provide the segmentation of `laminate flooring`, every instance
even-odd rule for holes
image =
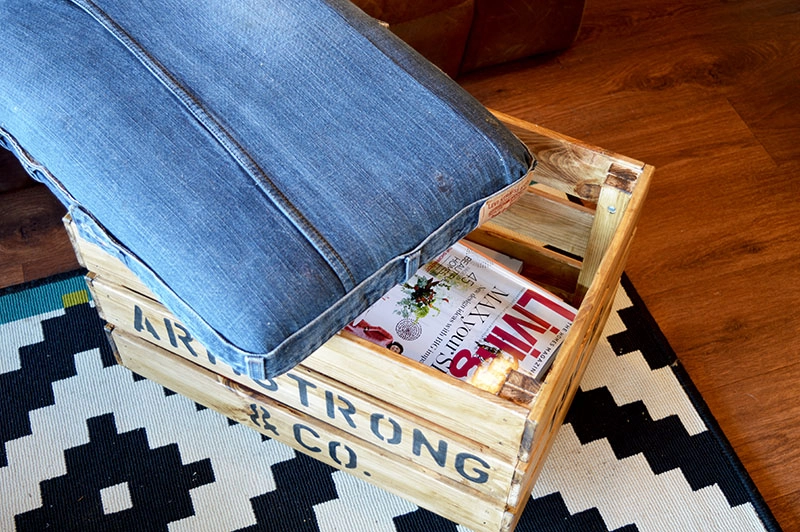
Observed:
[[[787,530],[800,530],[800,364],[800,265],[800,209],[794,185],[800,166],[800,4],[791,0],[681,1],[587,0],[582,28],[572,48],[558,55],[525,60],[475,73],[460,80],[463,86],[487,106],[656,166],[655,177],[626,270],[780,523]]]

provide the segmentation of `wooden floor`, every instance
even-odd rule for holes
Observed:
[[[800,238],[800,207],[794,187],[800,168],[800,4],[795,0],[680,1],[588,0],[583,26],[574,47],[560,55],[523,61],[472,74],[460,80],[463,86],[488,106],[656,166],[657,171],[627,271],[785,531],[800,530],[800,298]],[[59,224],[60,208],[39,186],[4,193],[0,198],[0,284],[13,284],[77,266]]]
[[[796,186],[800,172],[800,4],[797,0],[683,1],[588,0],[583,25],[574,47],[559,56],[503,66],[462,79],[462,84],[488,106],[657,166],[656,175],[626,270],[785,530],[800,530],[800,248],[800,207]]]

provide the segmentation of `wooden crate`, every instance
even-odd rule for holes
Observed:
[[[82,240],[69,220],[65,222],[82,265],[90,271],[86,279],[102,317],[109,323],[109,335],[120,363],[140,374],[290,446],[477,531],[510,531],[514,528],[607,319],[653,171],[650,166],[590,146],[498,112],[497,116],[532,149],[539,161],[533,187],[506,212],[474,231],[468,239],[523,260],[523,274],[579,307],[577,317],[549,373],[541,385],[513,371],[499,395],[493,395],[347,333],[338,334],[285,376],[256,382],[214,359],[127,268],[97,247]]]

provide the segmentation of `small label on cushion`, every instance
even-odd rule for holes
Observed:
[[[421,267],[421,252],[422,251],[418,250],[410,254],[405,257],[405,281],[408,281],[412,276],[416,274],[417,270]]]
[[[495,217],[504,211],[520,198],[526,192],[531,180],[531,171],[521,179],[515,183],[490,197],[480,209],[479,225]]]
[[[265,366],[263,357],[258,356],[245,356],[245,363],[247,370],[248,376],[255,380],[266,380],[266,375]]]

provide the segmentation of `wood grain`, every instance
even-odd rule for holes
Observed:
[[[32,185],[0,195],[0,279],[0,285],[7,286],[45,277],[61,272],[73,270],[79,267],[71,246],[60,220],[65,212],[64,208],[43,185]]]
[[[463,86],[490,107],[657,166],[657,170],[626,269],[784,530],[800,530],[800,414],[795,392],[800,384],[800,286],[796,283],[800,246],[797,236],[800,214],[794,183],[800,169],[800,44],[800,8],[794,0],[745,0],[736,2],[588,0],[581,32],[572,48],[561,55],[527,60],[477,73],[461,80]]]
[[[800,44],[800,8],[795,0],[742,0],[734,2],[682,1],[587,0],[582,29],[574,45],[561,55],[535,58],[480,71],[459,81],[487,106],[591,143],[647,162],[658,168],[626,269],[785,531],[800,529],[800,460],[795,443],[800,437],[796,392],[799,386],[800,290],[796,281],[800,251],[797,235],[800,213],[794,183],[800,171]],[[28,202],[0,195],[0,284],[7,285],[50,274],[32,265],[49,263],[51,270],[69,270],[76,263],[61,229],[39,234],[49,244],[35,245],[16,236],[26,217],[13,215]],[[52,224],[58,226],[60,215],[52,214]]]
[[[260,393],[194,364],[167,351],[115,330],[112,334],[119,358],[126,367],[234,420],[259,431],[302,452],[312,453],[315,458],[358,477],[378,483],[386,489],[434,512],[445,514],[475,530],[499,530],[507,518],[502,505],[496,500],[417,465],[395,454],[387,452],[369,442],[350,438],[340,430],[313,417],[282,404]]]

